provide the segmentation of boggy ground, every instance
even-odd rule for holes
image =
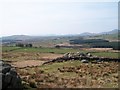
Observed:
[[[17,70],[23,81],[24,86],[28,88],[32,87],[33,88],[68,88],[88,88],[86,87],[93,88],[111,88],[118,87],[118,62],[101,62],[96,64],[90,63],[82,63],[79,61],[66,61],[68,62],[54,63],[49,65],[45,65],[37,67],[31,68],[28,67],[23,69],[17,69]],[[28,87],[29,86],[31,87]]]

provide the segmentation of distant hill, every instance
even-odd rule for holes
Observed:
[[[31,39],[31,36],[25,35],[14,35],[12,36],[2,37],[2,40],[24,40]]]
[[[80,36],[90,36],[97,35],[95,33],[83,32],[85,33],[81,33]]]
[[[114,30],[106,32],[98,33],[101,34],[116,34],[120,33],[120,30],[116,29],[114,29]]]
[[[96,33],[85,32],[78,35],[83,36],[94,36],[99,35],[112,34],[116,34],[120,33],[120,30],[116,29],[114,29],[114,30],[106,32]]]
[[[93,39],[105,39],[111,41],[120,41],[119,36],[120,38],[120,30],[115,29],[115,30],[110,31],[108,32],[104,32],[97,34],[93,36],[88,37],[86,38]]]
[[[2,38],[2,41],[6,40],[4,41],[8,40],[6,41],[10,40],[14,40],[12,41],[17,40],[18,40],[27,41],[25,40],[30,41],[34,41],[43,40],[54,39],[58,37],[62,37],[67,38],[65,37],[70,37],[70,35],[59,36],[36,36],[22,35],[15,35],[11,36],[8,36],[0,38],[1,40]],[[97,36],[108,35],[110,37],[114,37],[112,36],[117,37],[118,37],[118,32],[120,35],[120,30],[116,29],[113,30],[108,32],[94,33],[85,32],[80,34],[72,35],[71,36],[75,37],[80,36],[85,36],[83,37],[90,36]]]

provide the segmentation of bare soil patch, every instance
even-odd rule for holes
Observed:
[[[39,66],[43,64],[44,62],[45,61],[32,60],[27,60],[25,61],[19,61],[11,63],[13,67],[19,68],[32,67]]]
[[[41,59],[44,60],[50,60],[55,59],[59,57],[62,57],[64,55],[60,54],[48,54],[50,53],[43,55]]]

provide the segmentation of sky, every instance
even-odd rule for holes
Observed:
[[[102,32],[110,31],[114,29],[118,29],[118,4],[117,0],[112,0],[115,2],[111,2],[111,0],[102,0],[97,2],[93,0],[92,1],[86,0],[83,2],[84,1],[72,0],[25,0],[2,0],[0,4],[0,34],[1,36],[20,35],[32,35],[36,36],[41,35],[56,35],[75,34],[79,34],[85,32],[97,33]]]

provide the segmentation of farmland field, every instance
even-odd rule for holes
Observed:
[[[18,52],[34,52],[47,53],[59,53],[63,54],[69,52],[76,52],[80,50],[74,49],[66,49],[68,48],[63,49],[51,48],[25,48],[11,47],[3,47],[2,50],[3,52],[7,50],[9,51],[13,50],[11,51]]]
[[[102,51],[94,50],[95,51],[87,50],[79,49],[65,48],[60,48],[62,49],[56,48],[27,48],[13,47],[2,47],[2,52],[6,52],[10,53],[8,52],[19,53],[20,52],[25,53],[23,52],[28,53],[34,53],[32,52],[37,53],[51,53],[60,54],[64,54],[68,52],[83,52],[84,53],[89,52],[94,55],[102,57],[105,57],[118,58],[118,54],[119,52],[106,51]]]

